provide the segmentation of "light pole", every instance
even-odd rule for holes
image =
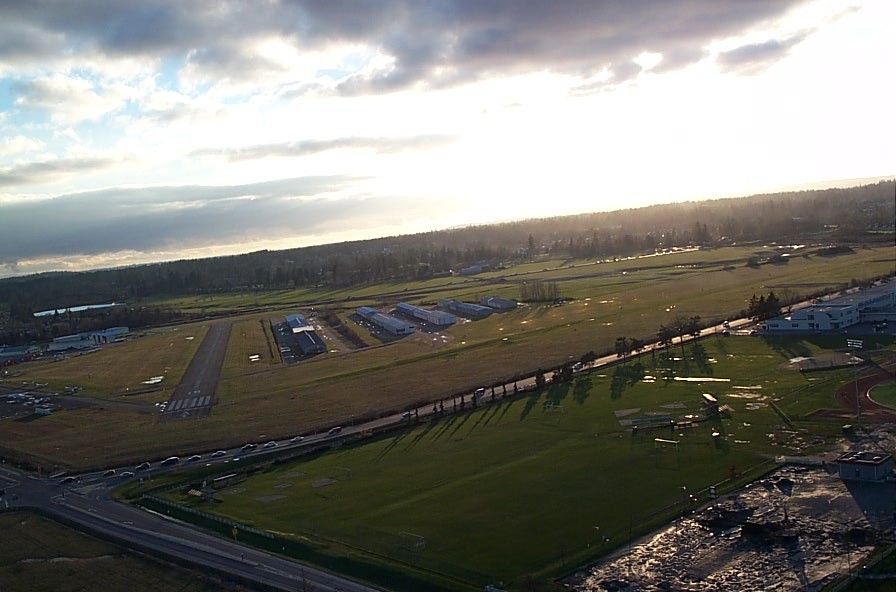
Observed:
[[[854,352],[863,348],[863,341],[856,339],[847,339],[847,346],[852,350],[855,386],[856,410],[856,417],[857,427],[861,428],[861,419],[860,421],[861,408],[858,383],[857,374],[857,363],[858,359]]]

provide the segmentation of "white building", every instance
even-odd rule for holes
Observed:
[[[769,332],[795,332],[836,331],[862,322],[881,321],[892,317],[896,318],[896,283],[888,283],[859,291],[825,302],[820,302],[804,308],[793,310],[790,314],[770,319],[765,322],[766,328]]]

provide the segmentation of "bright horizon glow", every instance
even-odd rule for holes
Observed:
[[[80,270],[357,240],[485,223],[640,207],[658,203],[721,198],[821,186],[854,185],[859,180],[893,176],[896,90],[896,3],[870,0],[847,7],[835,0],[743,3],[659,3],[653,20],[629,6],[594,4],[595,16],[566,14],[563,5],[533,3],[512,13],[479,14],[476,3],[454,0],[440,13],[424,2],[402,7],[406,22],[389,20],[394,0],[385,3],[360,28],[353,17],[310,6],[297,13],[275,1],[264,11],[237,4],[217,12],[161,0],[158,15],[122,4],[97,13],[73,0],[69,17],[26,7],[0,9],[0,31],[15,42],[24,30],[37,31],[16,49],[0,49],[0,277],[54,270]],[[241,35],[220,35],[238,25]]]

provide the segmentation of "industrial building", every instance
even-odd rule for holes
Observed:
[[[486,306],[499,312],[505,312],[515,310],[519,304],[516,300],[497,297],[487,297],[489,296],[481,298],[479,305]]]
[[[124,336],[129,333],[129,327],[112,327],[105,330],[81,333],[54,338],[48,348],[48,352],[60,352],[70,350],[78,350],[93,349],[105,344],[123,340]]]
[[[285,317],[286,324],[292,335],[294,346],[298,348],[303,356],[307,356],[327,352],[328,349],[325,343],[302,314],[292,314]]]
[[[372,308],[364,306],[355,310],[362,318],[391,334],[396,336],[412,334],[415,330],[414,325],[390,315],[383,313]]]
[[[769,319],[765,323],[766,330],[770,332],[788,332],[801,333],[821,331],[837,331],[864,322],[885,322],[889,320],[896,320],[896,283],[886,283],[865,289],[824,302],[818,301],[807,307],[791,311],[790,314]]]
[[[892,475],[894,466],[892,455],[881,451],[852,451],[844,454],[838,459],[839,475],[841,479],[848,480],[881,481]]]
[[[439,307],[464,317],[472,319],[482,319],[487,317],[493,312],[492,308],[476,304],[453,300],[442,299],[438,301]]]
[[[404,302],[400,302],[395,306],[398,311],[411,317],[436,326],[443,327],[449,326],[457,322],[457,317],[453,314],[449,312],[438,310],[431,310],[419,307]]]

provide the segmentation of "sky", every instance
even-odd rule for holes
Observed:
[[[737,196],[896,174],[896,3],[891,0],[433,0],[260,0],[248,2],[217,0],[0,0],[0,277],[54,270],[82,270],[373,238],[489,222],[631,208],[657,203]]]

